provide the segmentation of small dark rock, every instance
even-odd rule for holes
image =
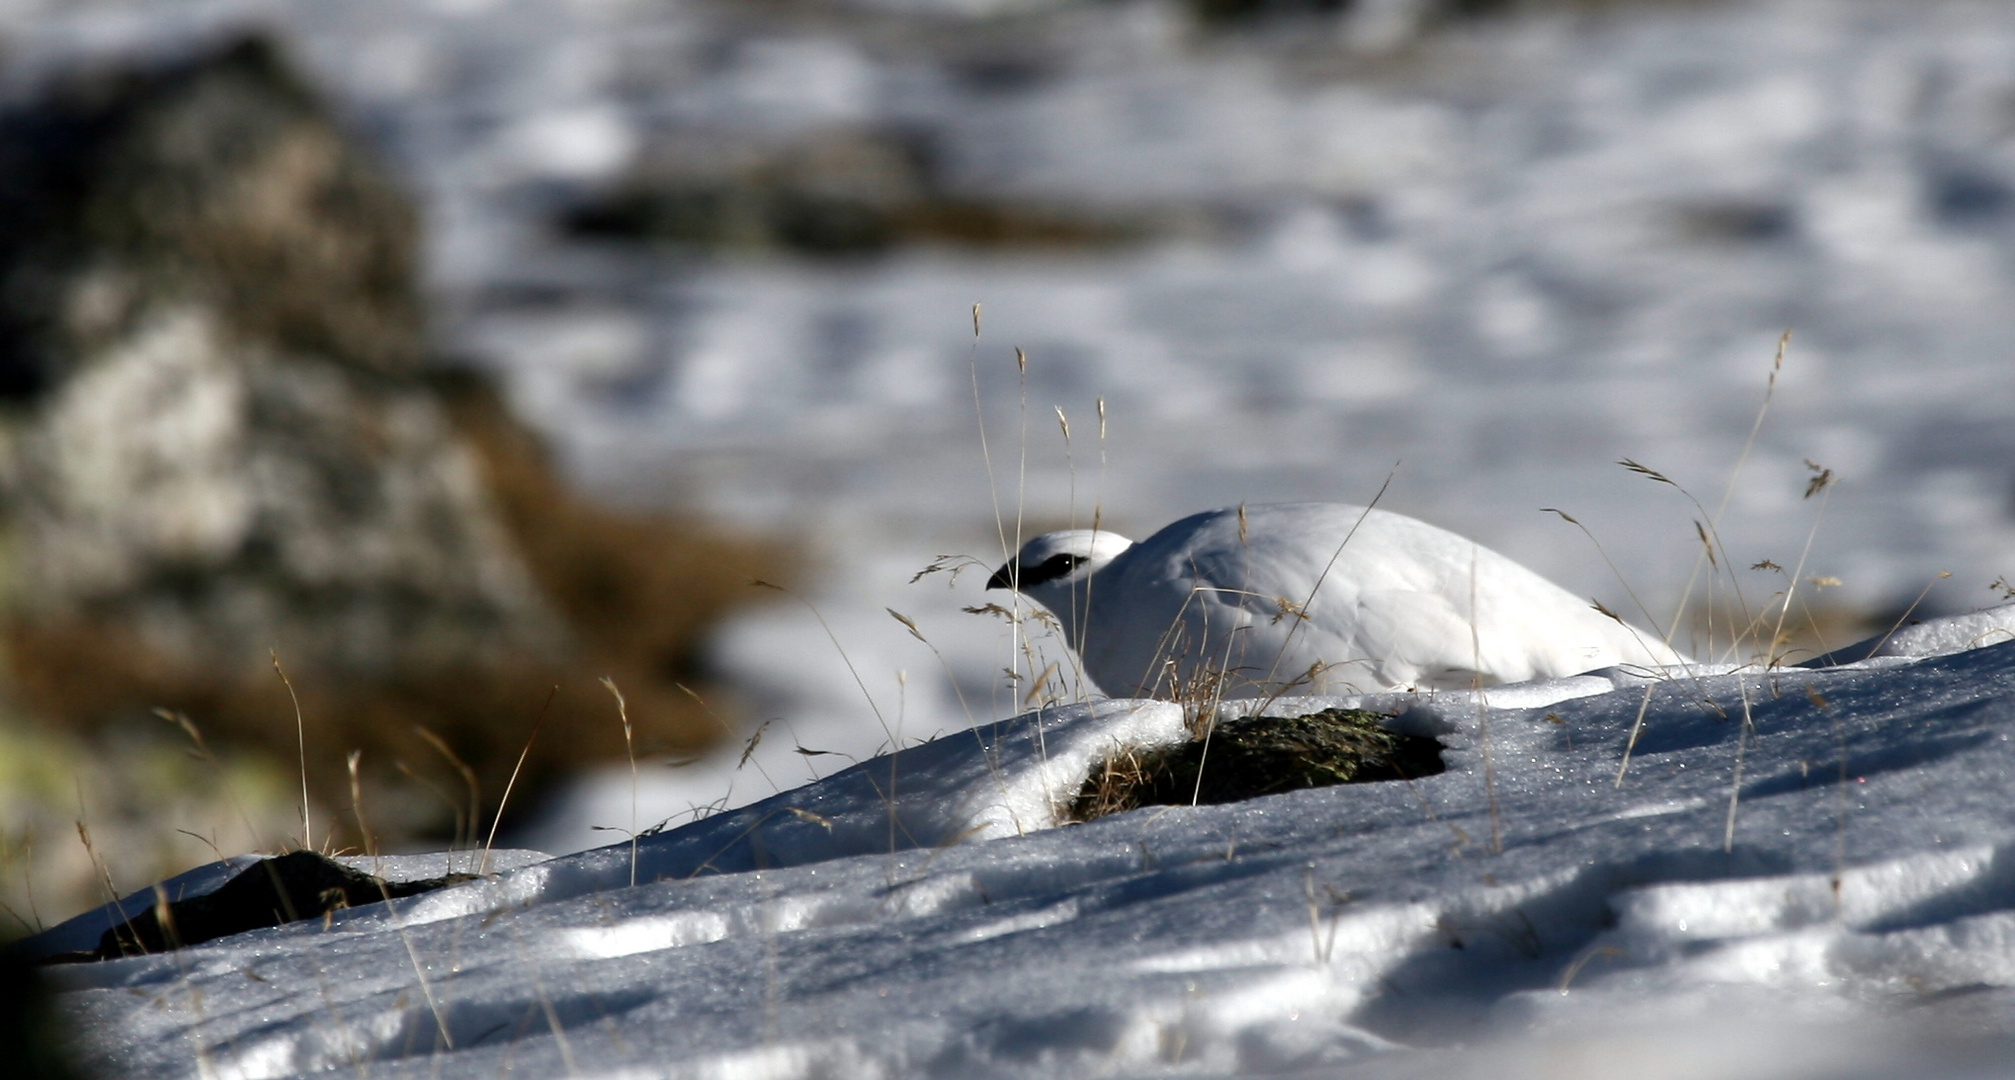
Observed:
[[[321,917],[335,910],[420,894],[476,877],[468,874],[453,874],[442,878],[389,882],[313,852],[302,850],[263,860],[245,869],[212,892],[156,906],[130,917],[126,923],[106,931],[91,958],[109,959],[167,951],[243,932]]]

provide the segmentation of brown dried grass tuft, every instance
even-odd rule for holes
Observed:
[[[1083,822],[1135,809],[1143,805],[1142,791],[1150,786],[1154,754],[1145,755],[1130,748],[1122,748],[1096,765],[1069,809],[1065,820]]]

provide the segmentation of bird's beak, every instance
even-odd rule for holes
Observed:
[[[1010,559],[988,579],[985,588],[989,590],[1004,588],[1014,588],[1019,572],[1018,560]]]

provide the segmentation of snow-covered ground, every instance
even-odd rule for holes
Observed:
[[[747,756],[595,780],[522,841],[564,852],[708,803],[725,813],[442,892],[159,956],[59,969],[94,1063],[119,1076],[682,1076],[707,1077],[1177,1075],[1838,1077],[2015,1075],[2015,646],[1968,632],[1906,634],[1953,655],[1641,684],[1622,674],[1414,701],[1396,724],[1445,742],[1446,774],[1052,827],[1055,803],[1109,745],[1175,738],[1174,706],[1081,701],[1029,716],[1000,670],[1017,662],[973,575],[909,578],[944,551],[998,562],[1002,533],[1092,516],[1139,537],[1186,511],[1245,500],[1370,498],[1462,532],[1627,611],[1603,556],[1544,506],[1574,513],[1655,610],[1670,608],[1694,562],[1693,507],[1671,489],[1609,464],[1627,456],[1674,476],[1713,511],[1750,431],[1780,332],[1798,332],[1721,531],[1737,564],[1769,558],[1842,583],[1815,595],[1849,609],[1898,609],[1943,570],[1933,607],[1972,608],[2015,563],[2009,352],[2015,335],[2015,6],[1962,0],[1759,0],[1469,24],[1378,58],[1266,39],[1201,42],[1156,1],[885,0],[761,5],[677,0],[191,0],[175,3],[0,1],[11,86],[85,55],[166,48],[247,20],[276,27],[425,200],[444,344],[495,368],[580,475],[618,499],[684,503],[811,538],[820,561],[803,597],[744,615],[716,642],[716,667],[767,726]],[[1132,248],[1010,255],[918,246],[864,262],[674,257],[565,239],[551,217],[671,139],[728,132],[767,139],[890,127],[929,134],[951,187],[974,196],[1210,219]],[[1809,457],[1842,477],[1825,499],[1803,500]]]
[[[1716,671],[1654,683],[1622,671],[1466,693],[1371,699],[1400,729],[1440,739],[1448,771],[1426,778],[1309,790],[1221,806],[1147,808],[1086,825],[1057,826],[1056,806],[1114,746],[1150,747],[1183,737],[1181,707],[1152,701],[1075,705],[989,724],[841,771],[815,784],[687,826],[409,899],[149,957],[52,969],[94,1066],[119,1077],[275,1077],[328,1070],[372,1076],[871,1077],[875,1076],[1830,1077],[2015,1075],[2015,803],[2015,647],[2006,610],[1990,621],[1924,630],[1884,650],[1906,654],[2000,640],[1941,657],[1890,656],[1830,670]],[[1336,702],[1278,702],[1276,714]]]
[[[686,504],[809,539],[817,562],[803,592],[828,625],[788,600],[738,619],[715,644],[716,669],[769,732],[736,780],[738,753],[683,771],[652,770],[646,819],[763,796],[906,739],[1017,711],[1000,671],[1017,662],[1000,621],[959,611],[981,600],[976,577],[908,579],[944,551],[997,563],[1020,515],[1044,526],[1092,516],[1137,537],[1197,508],[1280,499],[1367,500],[1392,476],[1382,504],[1464,533],[1622,611],[1625,591],[1586,537],[1541,507],[1574,513],[1654,611],[1669,611],[1694,563],[1693,504],[1613,462],[1629,457],[1671,475],[1714,510],[1750,432],[1780,332],[1797,331],[1772,406],[1721,526],[1734,562],[1776,561],[1831,581],[1815,600],[1848,612],[1895,612],[1944,570],[1929,608],[1960,611],[1995,599],[1987,583],[2015,570],[2015,386],[2004,370],[2015,339],[2015,7],[1983,0],[1736,0],[1465,22],[1376,56],[1326,42],[1321,27],[1249,38],[1200,36],[1163,0],[841,0],[757,5],[699,0],[179,0],[173,3],[8,1],[0,6],[12,86],[84,56],[165,49],[245,23],[275,27],[425,201],[444,345],[496,369],[579,475],[615,499]],[[839,264],[786,256],[693,258],[567,238],[554,217],[672,145],[762,145],[861,132],[920,138],[952,195],[1207,223],[1123,248],[1014,253],[922,245]],[[590,782],[519,841],[565,850],[628,818],[627,770]],[[1809,458],[1842,478],[1824,501],[1803,499]],[[1780,576],[1757,572],[1754,596],[1783,587]],[[928,647],[883,609],[912,618]]]

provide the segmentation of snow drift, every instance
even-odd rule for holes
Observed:
[[[1181,738],[1181,709],[1166,703],[1111,701],[1055,708],[907,748],[740,811],[416,898],[156,956],[55,969],[95,1067],[126,1077],[268,1077],[337,1068],[385,1076],[1027,1076],[1310,1072],[1337,1075],[1531,1074],[1864,1075],[1910,1071],[2006,1074],[1992,1055],[2015,1007],[2015,815],[2004,787],[2015,763],[2015,641],[1944,655],[1814,669],[1727,671],[1649,683],[1619,671],[1485,692],[1360,700],[1443,742],[1447,772],[1418,780],[1315,789],[1220,806],[1148,808],[1079,826],[1051,827],[1057,802],[1107,748]]]

